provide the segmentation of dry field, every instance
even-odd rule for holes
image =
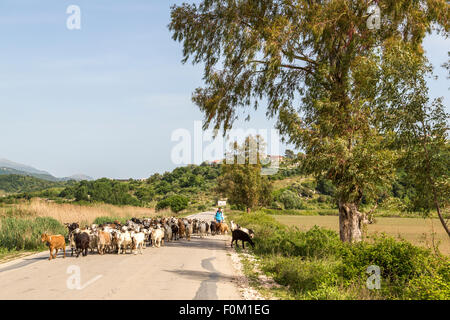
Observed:
[[[93,204],[88,206],[73,204],[60,204],[39,199],[32,199],[32,201],[3,207],[0,207],[0,216],[11,214],[15,216],[30,217],[51,217],[56,219],[63,223],[69,223],[74,222],[83,223],[91,223],[98,217],[103,217],[107,216],[120,218],[125,217],[152,217],[157,215],[159,216],[169,214],[169,211],[161,211],[156,213],[154,208],[145,208],[129,206],[117,206],[106,204]]]
[[[439,250],[446,255],[450,255],[450,241],[441,224],[438,219],[408,218],[390,218],[378,217],[375,224],[368,225],[368,233],[372,235],[384,233],[391,236],[402,238],[414,244],[431,248],[433,247],[433,233],[435,233],[434,238],[435,245],[439,242]],[[276,220],[286,225],[292,226],[296,226],[301,230],[307,230],[315,225],[339,232],[338,223],[338,216],[291,216],[281,215],[275,216]]]

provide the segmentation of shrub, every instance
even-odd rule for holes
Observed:
[[[375,238],[373,243],[365,242],[361,242],[346,246],[342,256],[344,264],[343,273],[344,277],[349,279],[360,276],[366,277],[365,272],[367,267],[371,265],[376,265],[380,267],[382,278],[388,280],[396,282],[409,279],[424,272],[424,259],[428,257],[428,252],[424,249],[417,247],[406,241],[398,241],[392,238],[383,236]]]
[[[334,196],[336,191],[336,189],[335,187],[330,180],[322,178],[321,178],[317,180],[317,183],[316,190],[322,194],[330,196]]]
[[[342,274],[345,279],[353,281],[367,278],[365,272],[368,266],[373,265],[380,267],[381,274],[383,295],[388,298],[431,299],[442,297],[449,293],[450,273],[450,265],[447,257],[434,255],[430,250],[417,247],[406,241],[398,241],[390,237],[382,236],[374,239],[372,243],[364,242],[352,245],[347,245],[342,254]],[[448,285],[441,285],[444,283]]]
[[[313,197],[314,193],[314,188],[310,188],[311,184],[304,182],[305,183],[298,184],[298,183],[291,185],[289,189],[301,196],[310,198]]]
[[[187,208],[189,202],[188,198],[185,197],[180,195],[174,195],[159,201],[156,206],[156,210],[158,211],[170,207],[173,212],[177,213]]]
[[[285,209],[303,209],[304,207],[300,197],[293,192],[289,190],[285,190],[279,195],[278,200],[282,203],[283,203]]]
[[[170,197],[170,207],[173,212],[177,213],[187,208],[189,201],[186,197],[178,195],[177,195]]]
[[[275,258],[265,260],[263,270],[272,274],[276,282],[283,285],[289,286],[289,290],[293,292],[297,298],[310,299],[341,299],[350,298],[338,290],[338,285],[339,281],[338,272],[340,265],[340,261],[306,260],[296,257],[273,257]]]
[[[423,300],[448,300],[450,297],[450,280],[448,276],[446,277],[437,273],[432,274],[420,276],[415,278],[411,280],[405,290],[404,296],[402,298],[406,299]]]

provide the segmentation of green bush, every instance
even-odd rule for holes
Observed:
[[[175,195],[170,198],[170,207],[173,212],[177,213],[187,208],[189,202],[188,198],[179,195]]]
[[[344,261],[343,273],[344,277],[351,279],[360,276],[366,277],[365,271],[368,266],[373,265],[379,266],[381,271],[381,278],[395,282],[408,280],[425,272],[425,262],[429,257],[429,251],[415,246],[408,242],[404,241],[398,241],[392,238],[383,236],[374,239],[373,242],[361,242],[346,246],[342,253],[343,263]]]
[[[187,207],[189,203],[189,199],[183,196],[179,195],[173,195],[161,200],[157,203],[156,208],[157,211],[165,209],[170,207],[173,212],[177,213],[187,208]]]
[[[301,209],[305,208],[299,196],[293,192],[289,190],[284,190],[278,197],[278,201],[279,201],[283,204],[285,209]]]
[[[305,197],[312,198],[314,194],[314,189],[315,183],[302,182],[301,184],[297,183],[290,186],[289,189],[294,192],[300,196]]]
[[[447,257],[437,255],[433,254],[430,250],[417,247],[406,241],[398,241],[388,236],[374,238],[372,242],[362,242],[352,245],[347,245],[342,252],[342,276],[348,281],[355,281],[355,279],[367,279],[366,270],[368,266],[373,265],[380,267],[382,283],[382,290],[387,298],[401,298],[404,296],[410,299],[419,299],[445,296],[446,292],[448,299],[449,286],[441,286],[442,283],[450,283],[450,264]]]
[[[158,211],[163,210],[169,208],[170,206],[170,202],[167,197],[166,199],[163,199],[159,201],[158,202],[155,208],[157,212]]]
[[[53,218],[45,217],[40,217],[32,219],[28,219],[13,217],[5,217],[0,220],[0,247],[10,250],[36,250],[45,248],[45,244],[41,243],[41,236],[43,233],[54,234],[59,234],[67,236],[67,231],[66,227]]]
[[[289,286],[289,288],[298,298],[317,299],[343,299],[348,298],[340,292],[337,287],[339,281],[338,272],[340,265],[340,261],[306,260],[296,257],[276,257],[267,260],[263,267],[263,271],[268,272],[273,276],[275,281],[282,285]]]
[[[450,280],[448,276],[444,276],[438,273],[433,273],[428,275],[424,275],[415,278],[411,280],[405,289],[403,299],[424,300],[450,300]],[[449,266],[447,270],[450,269],[450,266]]]
[[[316,189],[317,191],[324,195],[333,196],[334,196],[336,192],[336,188],[335,187],[330,180],[322,178],[321,178],[317,180],[317,184]]]

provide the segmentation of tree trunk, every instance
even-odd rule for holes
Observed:
[[[352,203],[346,203],[339,201],[339,221],[340,237],[341,241],[346,242],[358,242],[362,240],[362,231],[361,229],[364,216],[361,212],[359,212],[356,204]]]

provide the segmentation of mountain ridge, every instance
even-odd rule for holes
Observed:
[[[14,162],[4,158],[0,158],[0,175],[8,175],[10,174],[26,176],[32,176],[41,179],[49,181],[66,181],[73,180],[77,181],[86,180],[93,180],[93,178],[83,174],[75,174],[71,176],[59,178],[54,176],[46,171],[37,169],[31,166],[19,163]]]

